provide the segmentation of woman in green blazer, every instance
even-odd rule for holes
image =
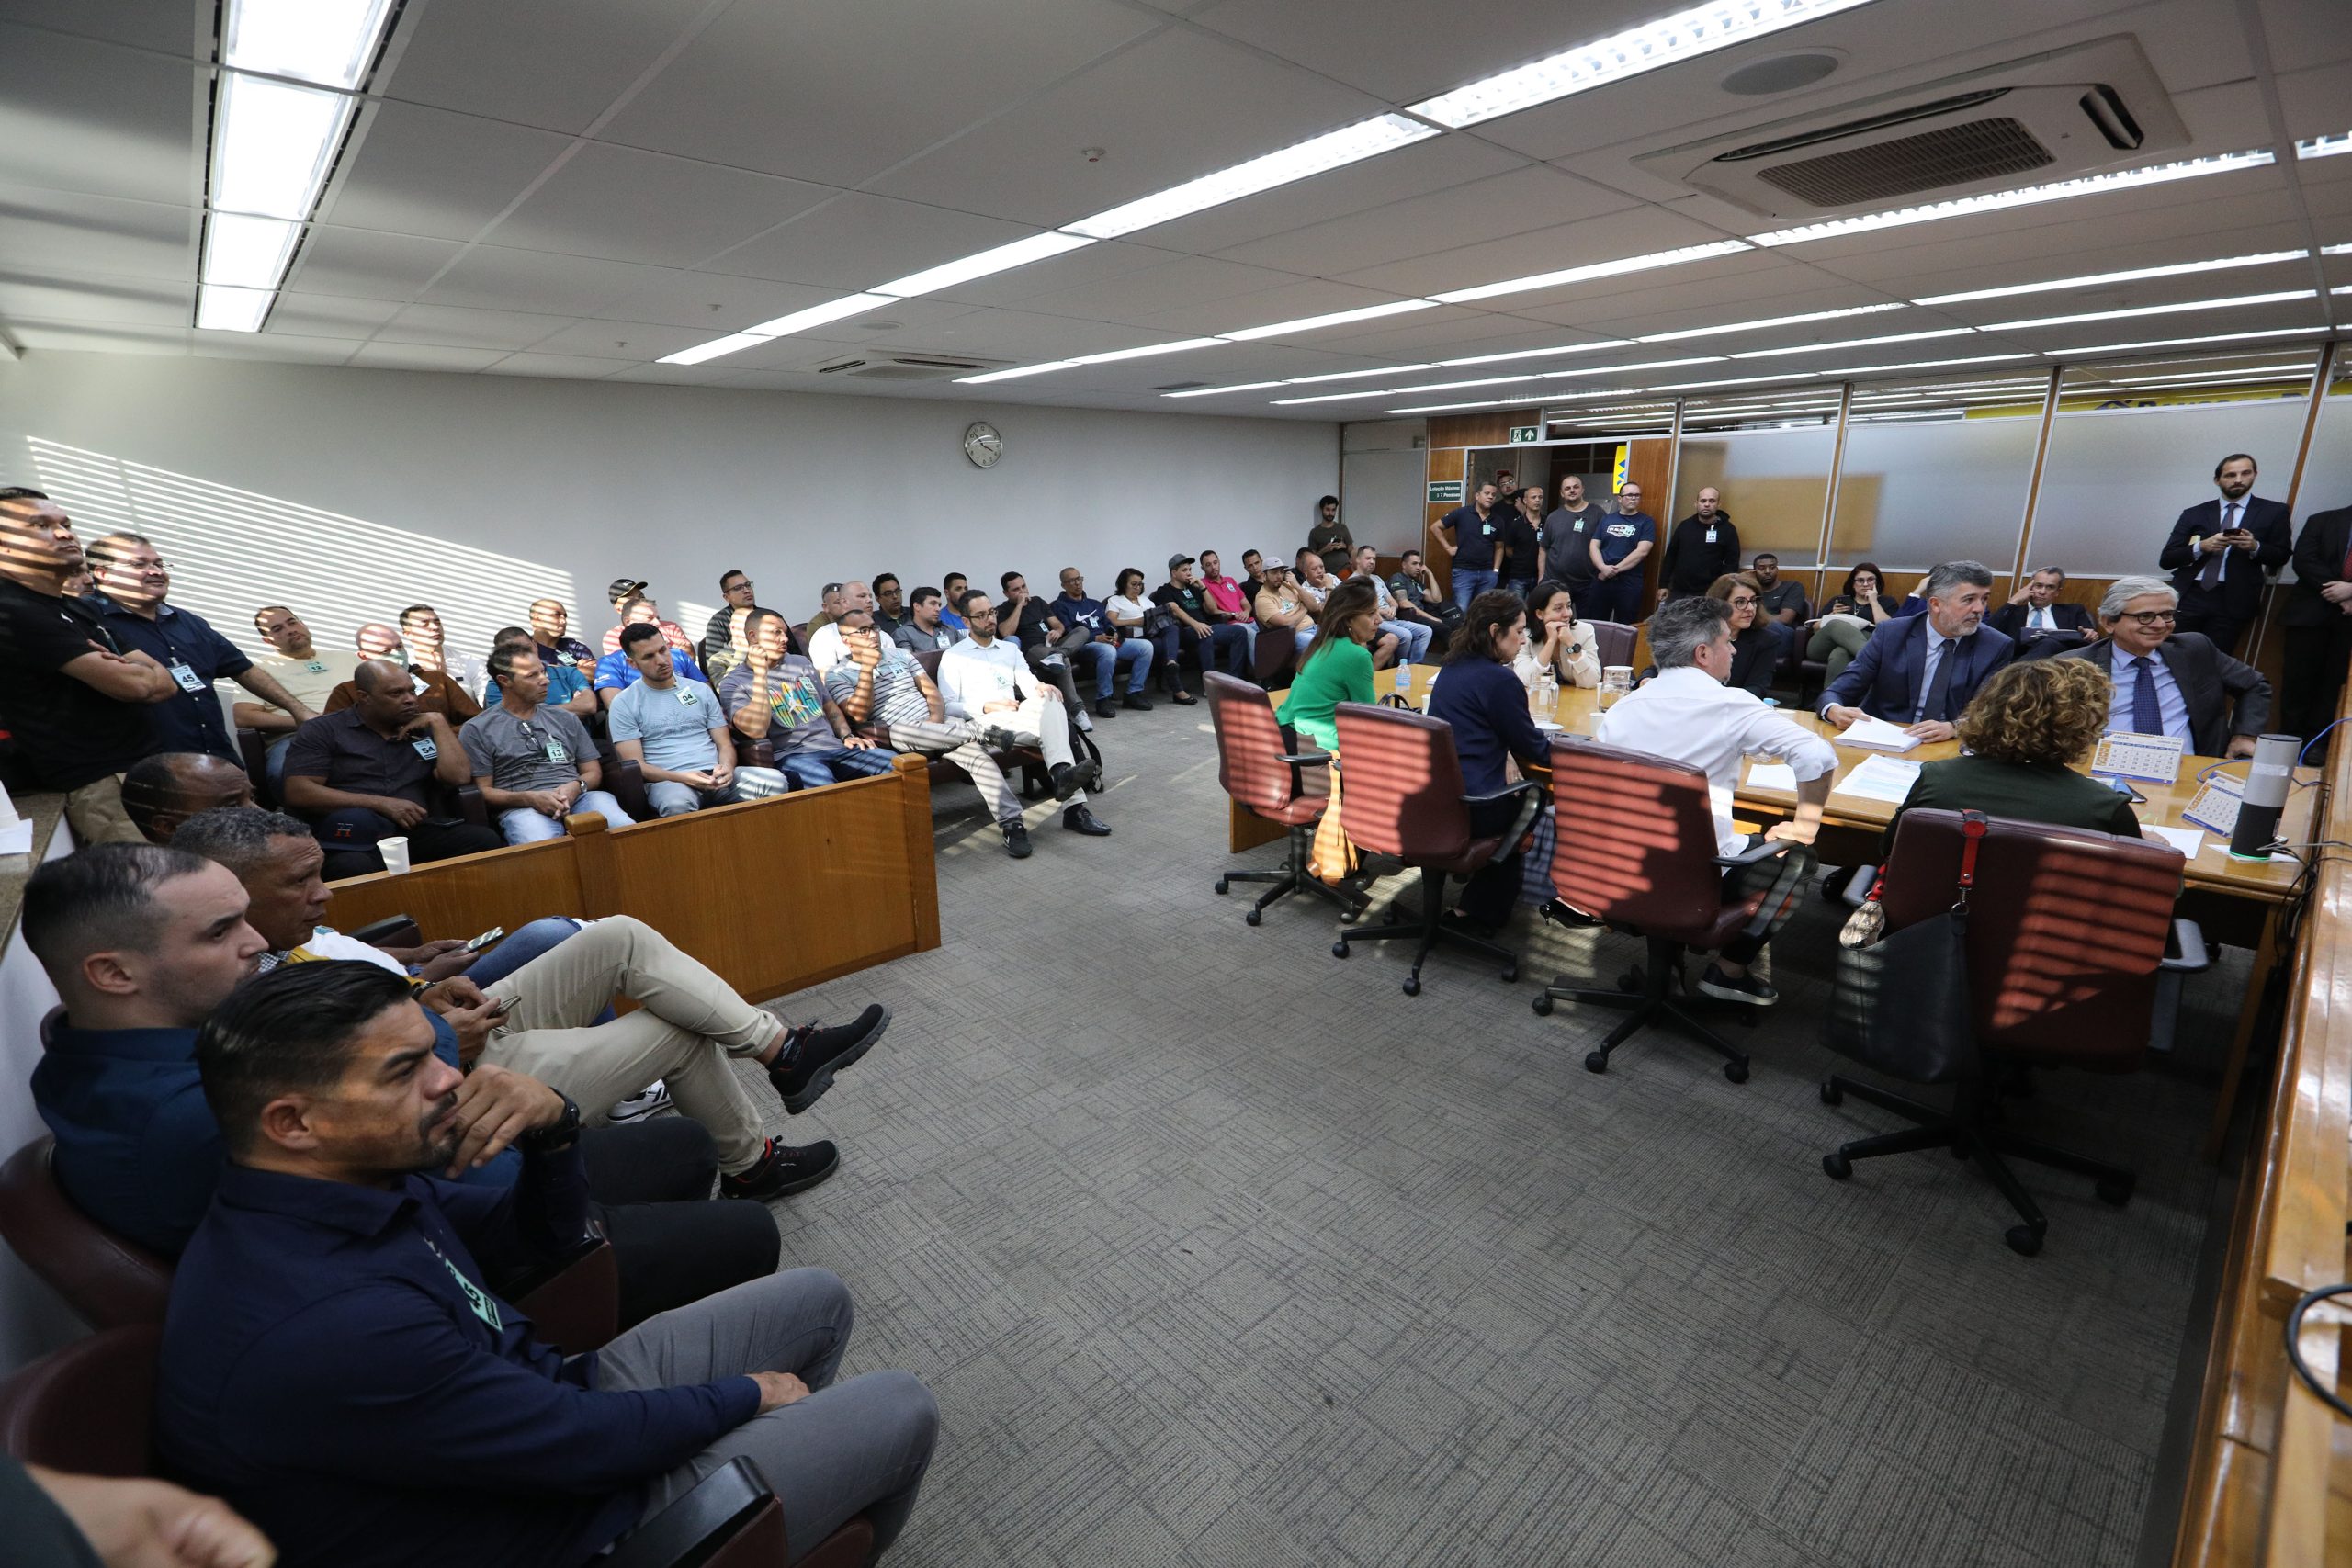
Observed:
[[[1337,751],[1335,708],[1341,702],[1368,704],[1376,701],[1373,660],[1367,646],[1377,634],[1381,610],[1377,593],[1368,578],[1352,578],[1340,584],[1329,592],[1319,620],[1318,632],[1275,716],[1278,721],[1326,751]]]

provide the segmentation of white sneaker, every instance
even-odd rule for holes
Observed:
[[[608,1113],[608,1120],[614,1123],[625,1123],[644,1119],[672,1107],[673,1100],[664,1082],[658,1079],[639,1093],[615,1104]]]

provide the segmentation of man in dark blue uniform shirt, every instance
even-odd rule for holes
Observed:
[[[1465,611],[1476,595],[1498,586],[1497,565],[1507,519],[1498,513],[1497,486],[1490,480],[1476,487],[1471,503],[1455,509],[1430,527],[1430,536],[1451,559],[1452,593],[1456,605]]]

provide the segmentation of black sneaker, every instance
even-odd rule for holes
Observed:
[[[1097,700],[1093,706],[1093,714],[1100,718],[1109,718],[1116,716],[1117,707],[1109,698]]]
[[[1152,710],[1153,705],[1138,693],[1131,692],[1123,696],[1123,705],[1129,710],[1141,712]]]
[[[1752,974],[1734,978],[1724,974],[1717,964],[1711,962],[1697,983],[1697,988],[1701,993],[1718,999],[1752,1006],[1771,1006],[1778,1001],[1779,996],[1775,988]]]
[[[1089,836],[1109,836],[1114,829],[1094,817],[1084,802],[1069,807],[1062,817],[1062,825],[1067,829]]]
[[[800,1146],[785,1145],[771,1137],[766,1140],[762,1156],[741,1175],[722,1175],[719,1186],[722,1198],[766,1201],[803,1191],[825,1181],[838,1169],[840,1159],[835,1145],[829,1140]]]
[[[1003,824],[1004,847],[1009,856],[1016,860],[1029,858],[1033,852],[1030,837],[1024,823],[1018,819]]]
[[[1054,765],[1049,771],[1053,783],[1053,792],[1056,801],[1067,801],[1085,786],[1085,774],[1077,765],[1066,763]]]
[[[771,1080],[789,1111],[797,1115],[814,1104],[830,1088],[836,1072],[858,1061],[886,1032],[891,1018],[887,1008],[872,1003],[848,1024],[822,1027],[813,1023],[788,1030],[785,1045],[768,1069]]]

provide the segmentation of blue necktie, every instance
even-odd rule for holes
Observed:
[[[1918,716],[1921,721],[1941,721],[1950,719],[1950,692],[1956,659],[1956,643],[1954,639],[1940,639],[1941,651],[1935,672],[1920,707]]]
[[[2133,732],[2159,736],[2165,733],[2161,706],[2154,680],[2153,663],[2149,656],[2142,655],[2132,660],[2134,670],[2134,684],[2132,707],[2132,720]]]

